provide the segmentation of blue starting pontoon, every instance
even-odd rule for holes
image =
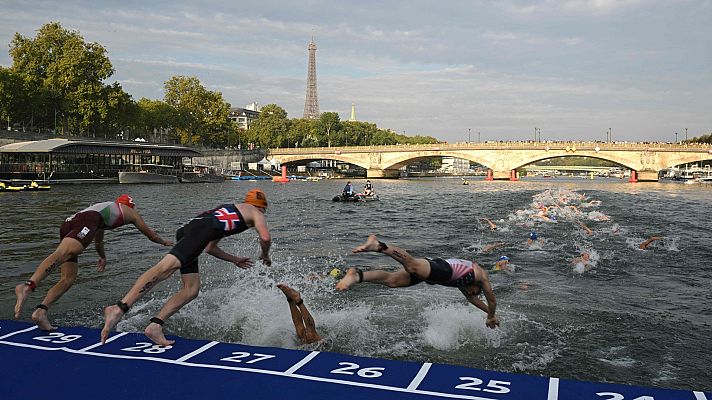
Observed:
[[[42,398],[119,400],[151,398],[166,399],[331,399],[423,399],[532,400],[712,400],[712,393],[630,386],[614,384],[586,382],[498,372],[446,365],[385,360],[325,352],[293,350],[202,340],[178,339],[173,346],[155,346],[143,334],[115,332],[104,345],[99,342],[99,330],[81,327],[65,328],[45,333],[29,323],[12,321],[0,321],[0,399],[38,399]]]

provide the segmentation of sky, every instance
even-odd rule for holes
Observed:
[[[536,127],[542,140],[606,140],[608,136],[617,141],[672,141],[696,136],[712,133],[712,0],[517,0],[297,1],[154,1],[0,0],[0,42],[8,49],[15,32],[30,38],[47,22],[59,22],[64,28],[78,31],[86,41],[104,45],[115,70],[108,83],[118,82],[134,98],[164,99],[163,84],[175,75],[196,76],[207,89],[219,92],[233,106],[278,104],[294,119],[303,116],[307,82],[308,44],[313,37],[317,46],[316,63],[320,112],[337,112],[343,121],[349,119],[353,102],[357,119],[410,136],[427,135],[445,141],[534,140]],[[13,63],[7,51],[0,51],[0,65],[7,67]]]

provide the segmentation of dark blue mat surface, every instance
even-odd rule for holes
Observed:
[[[80,327],[63,327],[52,333],[43,332],[27,322],[0,321],[0,399],[38,398],[81,399],[204,398],[269,399],[420,399],[563,400],[712,400],[710,393],[585,382],[498,372],[438,364],[405,362],[361,357],[334,353],[302,351],[200,340],[178,339],[174,345],[166,347],[153,345],[143,334],[116,332],[104,346],[99,343],[99,330]]]

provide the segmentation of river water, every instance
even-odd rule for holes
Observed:
[[[321,334],[328,338],[325,351],[394,359],[454,364],[478,368],[577,379],[696,390],[712,390],[712,272],[711,265],[712,185],[687,185],[672,183],[630,183],[613,179],[530,179],[517,182],[473,180],[467,187],[457,178],[374,180],[381,201],[365,203],[332,203],[331,198],[342,190],[344,180],[287,183],[232,181],[216,184],[150,185],[57,185],[49,192],[0,194],[0,319],[12,319],[14,285],[27,279],[40,261],[57,246],[59,225],[68,216],[90,204],[113,199],[125,192],[131,193],[147,223],[164,236],[172,238],[176,229],[198,212],[243,196],[253,186],[266,190],[270,204],[266,217],[273,236],[272,266],[242,270],[209,256],[201,256],[202,288],[200,296],[167,322],[166,333],[187,337],[291,348],[297,347],[285,297],[273,284],[284,281],[301,291]],[[380,254],[350,254],[371,233],[418,256],[469,258],[490,269],[500,255],[508,255],[517,272],[492,274],[501,327],[492,331],[484,325],[484,314],[467,303],[457,289],[423,284],[393,290],[376,284],[361,284],[344,293],[335,292],[332,278],[309,279],[310,272],[322,275],[334,267],[353,265],[397,271],[398,263]],[[137,277],[168,251],[150,242],[131,226],[106,233],[108,263],[105,273],[95,272],[96,254],[91,246],[80,258],[80,272],[75,286],[49,312],[53,324],[101,327],[103,307],[121,298]],[[120,330],[140,331],[180,282],[178,273],[137,303],[119,325]],[[258,255],[257,234],[251,230],[221,241],[224,250],[252,258]],[[29,320],[30,312],[58,277],[55,273],[30,296],[21,319]],[[549,209],[556,222],[536,218],[534,205],[560,205]],[[591,254],[590,271],[571,261],[583,252]],[[637,245],[652,235],[665,236],[642,251]],[[541,239],[531,247],[524,242],[533,229]],[[504,241],[503,248],[483,252],[486,244]],[[493,231],[480,218],[491,218],[499,227]],[[577,223],[582,222],[593,231],[589,236]],[[354,180],[358,189],[365,181]]]

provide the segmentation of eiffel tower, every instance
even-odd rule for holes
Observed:
[[[307,86],[303,119],[318,119],[320,116],[317,91],[316,70],[316,53],[317,47],[312,38],[308,46],[309,57]]]

